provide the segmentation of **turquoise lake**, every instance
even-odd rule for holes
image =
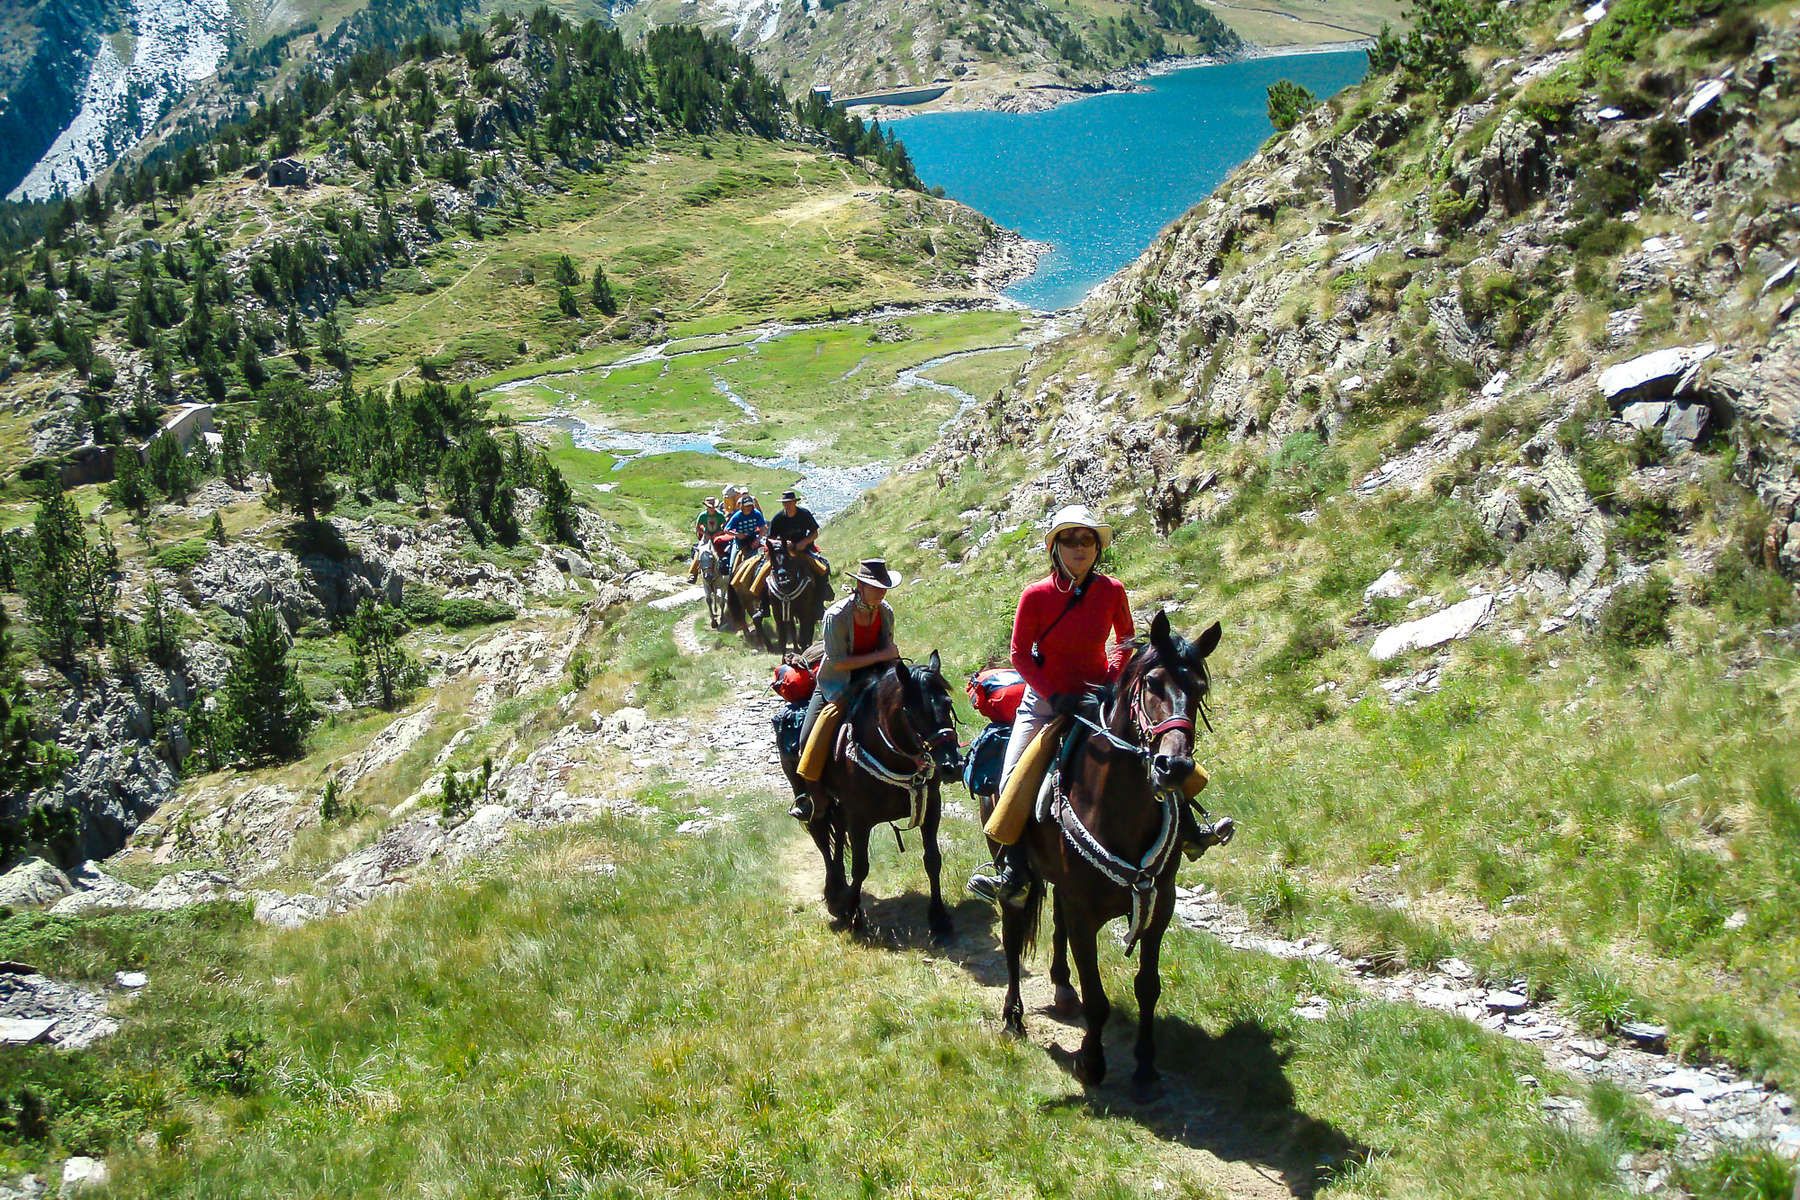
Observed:
[[[1146,80],[1147,92],[1098,94],[1034,115],[968,111],[898,119],[890,127],[905,143],[921,179],[1005,225],[1055,248],[1040,261],[1036,274],[1007,290],[1009,296],[1037,309],[1068,307],[1141,253],[1164,226],[1206,196],[1273,133],[1266,111],[1266,88],[1281,78],[1299,83],[1323,99],[1362,79],[1368,63],[1362,50],[1258,59],[1185,69]]]

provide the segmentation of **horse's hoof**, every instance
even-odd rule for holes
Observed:
[[[1160,1075],[1153,1070],[1146,1076],[1141,1072],[1133,1077],[1132,1097],[1137,1103],[1144,1104],[1152,1103],[1161,1098],[1163,1091]]]
[[[932,939],[935,943],[942,944],[954,939],[954,927],[952,921],[946,916],[936,916],[929,921],[929,927]]]
[[[1009,1015],[1004,1021],[1002,1031],[1006,1036],[1020,1040],[1024,1040],[1027,1032],[1021,1015]]]
[[[1052,1011],[1061,1016],[1075,1016],[1081,1012],[1081,1003],[1079,995],[1073,987],[1066,985],[1057,985],[1053,995]]]
[[[1107,1072],[1104,1058],[1097,1056],[1091,1061],[1084,1053],[1076,1058],[1073,1068],[1076,1079],[1088,1087],[1097,1087],[1103,1083]]]

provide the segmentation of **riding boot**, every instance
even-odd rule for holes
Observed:
[[[806,791],[796,793],[793,803],[788,811],[789,815],[801,821],[810,823],[813,815],[813,803],[810,796]]]
[[[1231,817],[1222,817],[1215,821],[1200,821],[1195,805],[1183,802],[1179,807],[1179,831],[1183,854],[1191,861],[1198,860],[1208,848],[1223,845],[1230,840],[1235,831],[1235,823]]]
[[[992,874],[977,873],[968,880],[967,889],[971,894],[1009,908],[1022,907],[1028,894],[1032,880],[1027,849],[1021,842],[1001,847],[994,861],[995,870]]]

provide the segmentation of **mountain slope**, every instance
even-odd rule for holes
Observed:
[[[848,516],[844,534],[881,550],[921,582],[910,597],[954,662],[1002,656],[1017,583],[1039,568],[1038,523],[1056,504],[1085,499],[1121,522],[1115,566],[1143,613],[1165,606],[1194,631],[1220,616],[1217,804],[1247,829],[1219,869],[1222,890],[1284,936],[1322,938],[1372,960],[1426,966],[1450,954],[1562,998],[1602,1033],[1637,1017],[1666,1023],[1676,1052],[1733,1061],[1790,1089],[1800,1080],[1800,946],[1781,916],[1795,905],[1796,693],[1789,650],[1799,633],[1800,333],[1794,322],[1800,214],[1794,202],[1800,54],[1791,4],[1685,6],[1644,0],[1593,22],[1554,6],[1523,15],[1476,4],[1468,41],[1388,47],[1399,67],[1304,116],[1083,305],[1068,336],[1045,345],[985,411],[971,414],[912,475]]]

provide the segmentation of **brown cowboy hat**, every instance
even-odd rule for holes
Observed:
[[[889,568],[884,559],[872,558],[862,560],[857,570],[850,575],[853,580],[886,590],[892,590],[902,585],[903,577],[900,573]]]

